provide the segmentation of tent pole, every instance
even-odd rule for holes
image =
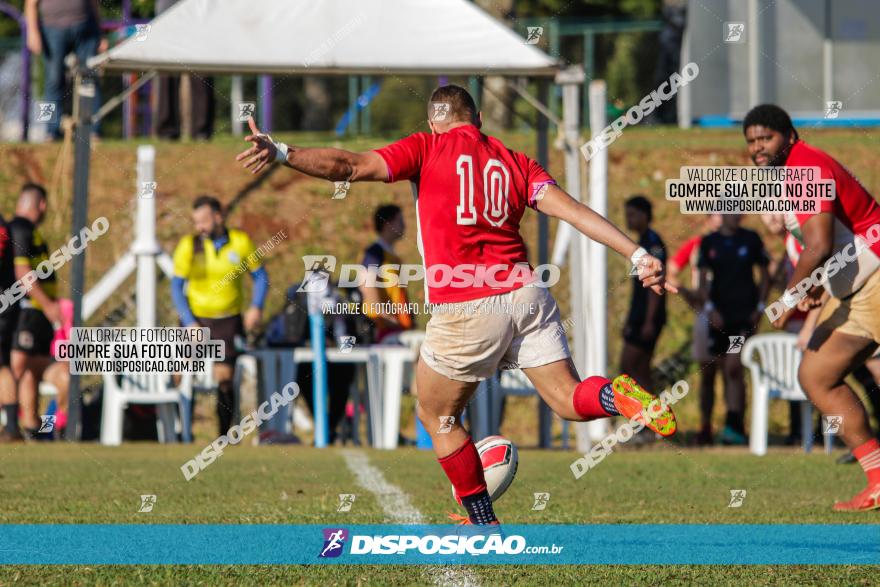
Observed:
[[[75,84],[75,98],[77,102],[78,119],[74,131],[74,170],[72,234],[79,234],[86,225],[87,217],[90,152],[91,151],[92,111],[95,94],[95,83],[90,70],[84,70],[77,73]],[[73,327],[82,327],[82,302],[85,278],[85,258],[86,252],[85,248],[71,259],[71,297],[73,304]],[[79,440],[81,425],[81,396],[79,375],[71,373],[68,396],[68,420],[65,437],[69,441]]]
[[[536,144],[537,162],[545,169],[549,164],[548,141],[548,118],[538,110],[536,112],[537,146]],[[544,448],[550,448],[552,444],[552,414],[548,404],[539,398],[539,447]],[[538,214],[538,264],[544,264],[548,263],[549,219],[545,214]],[[549,81],[541,77],[538,81],[538,98],[542,103],[546,103],[549,86]]]
[[[761,92],[760,83],[761,79],[760,70],[761,65],[759,39],[759,8],[757,0],[748,0],[748,21],[746,30],[748,50],[748,87],[749,103],[746,108],[749,109],[759,104],[761,100]]]
[[[370,136],[371,131],[370,103],[368,100],[361,113],[361,135],[366,136]],[[372,83],[372,79],[370,75],[361,76],[361,87],[364,88],[364,94],[366,95]]]
[[[549,164],[548,135],[548,120],[541,112],[536,112],[536,120],[537,142],[536,148],[537,160],[539,164],[546,168]],[[542,214],[538,216],[539,227],[538,236],[538,260],[539,264],[544,264],[548,262],[549,222],[548,217]],[[548,80],[542,78],[538,80],[538,98],[544,104],[549,94],[549,89],[550,85]]]
[[[582,122],[586,125],[589,121],[590,112],[589,107],[589,83],[592,82],[595,74],[595,34],[590,30],[586,30],[583,34],[583,59],[585,71],[585,77],[584,90],[586,94],[584,97],[582,108]]]
[[[573,358],[579,375],[584,377],[604,372],[605,368],[597,364],[594,347],[596,334],[595,323],[596,319],[595,312],[596,302],[592,300],[597,291],[601,294],[606,283],[603,277],[592,272],[590,249],[586,236],[577,232],[569,242],[570,249],[569,254],[571,272],[570,291],[571,318],[573,322]],[[584,201],[581,191],[581,151],[571,146],[580,143],[580,91],[585,79],[582,69],[577,65],[559,73],[555,81],[562,86],[563,129],[565,136],[566,189],[575,200]],[[577,450],[584,453],[590,450],[593,439],[605,432],[607,423],[603,420],[576,424]],[[604,106],[604,102],[590,101],[594,108]],[[583,286],[588,275],[590,287]]]
[[[273,103],[272,80],[272,76],[266,75],[259,76],[260,90],[260,105],[261,109],[260,113],[261,127],[262,131],[266,133],[270,133],[274,130],[272,121]]]
[[[589,342],[592,349],[592,374],[607,375],[608,362],[607,351],[607,248],[599,243],[590,240],[589,245],[589,280],[594,286],[591,292],[591,314],[589,324],[590,329]],[[598,214],[607,217],[607,179],[608,153],[607,149],[602,149],[589,160],[589,205]],[[591,105],[588,124],[592,134],[599,134],[606,125],[606,113],[607,93],[605,80],[596,80],[589,83],[589,101]]]
[[[689,84],[679,88],[678,97],[676,101],[677,109],[677,120],[679,128],[688,129],[692,127],[693,121],[692,94],[692,88]],[[687,28],[685,28],[682,41],[680,63],[686,64],[691,62],[690,53],[690,34]]]
[[[825,103],[825,109],[829,108],[828,103],[834,100],[833,81],[833,37],[831,0],[825,0],[824,13],[823,56],[823,96]]]
[[[137,201],[135,231],[135,239],[131,251],[135,256],[137,261],[136,284],[137,324],[139,328],[152,328],[156,326],[156,304],[157,300],[156,285],[157,274],[156,257],[161,250],[156,239],[156,207],[155,192],[150,184],[155,184],[155,147],[151,145],[140,145],[137,149]]]
[[[579,276],[581,290],[587,293],[584,303],[588,312],[582,329],[586,348],[585,360],[588,375],[608,376],[607,343],[607,248],[578,234],[585,246],[580,249],[586,261]],[[589,159],[589,190],[588,205],[600,215],[607,216],[607,150],[603,150]],[[598,136],[605,126],[607,97],[606,84],[601,79],[590,82],[590,116],[587,122],[591,136]],[[585,453],[592,447],[592,443],[600,441],[608,432],[609,422],[606,418],[578,425],[578,450]]]
[[[474,100],[478,111],[481,109],[482,85],[482,80],[479,76],[475,76],[471,75],[473,76],[469,76],[469,92]]]
[[[359,95],[358,88],[358,76],[354,75],[348,75],[348,97],[350,118],[348,128],[351,134],[357,135],[358,131],[358,114],[357,104]]]
[[[243,93],[243,87],[242,76],[234,74],[231,78],[230,103],[230,123],[233,136],[242,136],[243,133],[241,120],[239,120],[240,112],[240,104],[244,102]]]

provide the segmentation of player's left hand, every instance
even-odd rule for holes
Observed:
[[[665,281],[665,269],[663,263],[658,259],[648,254],[641,256],[638,262],[638,275],[643,287],[649,287],[655,294],[662,295],[667,291],[674,293],[678,293],[678,288]]]
[[[236,157],[236,161],[244,161],[243,165],[246,169],[250,169],[252,174],[258,173],[275,160],[277,149],[269,136],[261,132],[256,125],[253,117],[248,117],[248,123],[252,134],[247,136],[243,139],[253,144],[250,148],[242,152]]]

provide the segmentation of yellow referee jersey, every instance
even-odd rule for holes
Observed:
[[[174,276],[187,280],[186,292],[188,303],[193,314],[198,317],[209,318],[220,318],[241,314],[243,295],[243,282],[245,275],[259,269],[261,264],[252,241],[248,235],[242,231],[234,229],[227,229],[228,241],[216,251],[212,238],[196,235],[187,235],[180,240],[173,254]]]

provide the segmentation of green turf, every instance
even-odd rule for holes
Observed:
[[[92,444],[5,446],[0,454],[0,508],[3,523],[197,523],[332,524],[383,523],[384,517],[379,499],[357,485],[338,449],[239,446],[233,449],[188,483],[178,468],[202,446],[130,444],[115,449]],[[774,450],[761,459],[741,450],[679,451],[676,447],[651,447],[618,451],[577,481],[568,468],[578,454],[561,451],[521,451],[517,479],[496,507],[501,521],[508,523],[875,523],[876,514],[835,514],[829,509],[835,499],[847,498],[861,487],[862,475],[856,467],[834,465],[832,458],[819,453],[806,456],[795,450]],[[364,567],[203,566],[144,566],[0,567],[0,584],[44,584],[58,581],[59,572],[65,572],[64,584],[307,584],[312,585],[429,584],[432,572],[415,567],[392,566]],[[666,566],[507,566],[470,568],[482,585],[609,584],[744,584],[873,584],[876,570],[868,567]],[[366,450],[371,464],[383,472],[387,480],[404,490],[429,523],[445,523],[445,512],[454,509],[448,485],[429,452],[402,449],[394,452]],[[351,513],[336,513],[339,492],[357,494]],[[550,492],[550,501],[545,511],[531,511],[533,492]],[[156,494],[157,502],[152,513],[137,513],[141,494]],[[728,508],[730,489],[747,490],[742,508]]]

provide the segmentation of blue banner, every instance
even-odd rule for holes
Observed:
[[[499,527],[404,525],[94,525],[65,524],[61,525],[0,525],[0,564],[489,564],[722,564],[880,564],[880,524],[846,525],[507,525]]]

